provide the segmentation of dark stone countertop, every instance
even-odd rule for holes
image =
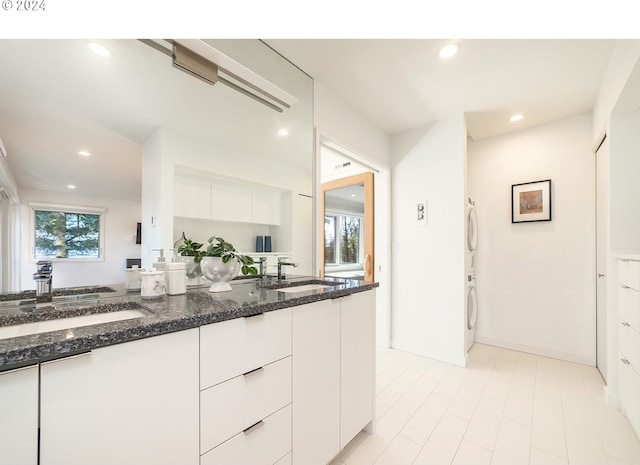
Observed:
[[[0,301],[0,327],[40,321],[131,309],[137,309],[147,314],[143,317],[24,336],[0,339],[0,371],[8,370],[107,346],[237,318],[328,299],[336,298],[378,287],[378,283],[366,283],[356,280],[327,278],[323,280],[332,285],[328,288],[291,293],[279,292],[276,287],[296,286],[309,281],[319,282],[318,278],[289,276],[283,283],[271,278],[259,279],[240,279],[232,281],[232,291],[212,294],[208,291],[209,285],[191,288],[183,295],[167,296],[151,300],[142,299],[139,291],[126,291],[122,285],[102,286],[94,288],[82,288],[89,294],[79,294],[72,292],[67,296],[54,297],[53,307],[47,305],[36,307],[31,295],[21,296],[27,300]]]

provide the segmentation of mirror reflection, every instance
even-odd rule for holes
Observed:
[[[99,259],[76,261],[60,259],[55,264],[54,288],[124,282],[126,258],[141,258],[147,267],[157,256],[155,249],[164,249],[166,257],[182,232],[196,240],[220,234],[244,252],[252,252],[256,235],[272,235],[275,253],[284,252],[301,264],[300,274],[311,274],[312,151],[313,147],[312,80],[259,40],[214,40],[205,42],[299,100],[282,114],[227,86],[206,83],[172,67],[171,58],[138,40],[102,40],[97,42],[110,52],[107,57],[94,54],[85,40],[0,40],[0,137],[8,155],[0,160],[0,185],[6,196],[0,203],[2,224],[1,291],[34,289],[32,276],[35,269],[33,212],[36,208],[59,206],[65,211],[97,209],[104,212],[104,242]],[[174,187],[176,174],[243,189],[245,193],[256,189],[279,193],[280,217],[266,220],[251,215],[232,220],[184,215],[184,211],[201,197],[179,202]],[[234,207],[237,196],[232,200],[210,195],[213,205]],[[136,225],[142,222],[142,245],[135,244]]]

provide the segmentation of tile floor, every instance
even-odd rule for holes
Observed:
[[[640,465],[640,442],[620,411],[607,407],[603,400],[603,381],[596,368],[475,343],[471,350],[469,366],[465,369],[393,349],[377,349],[377,423],[374,435],[361,432],[332,463],[332,465],[556,465]]]

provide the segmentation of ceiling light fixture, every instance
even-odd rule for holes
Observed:
[[[289,134],[288,130],[284,129],[280,129],[278,132],[279,135],[282,136],[287,136]]]
[[[140,39],[145,44],[171,57],[175,67],[187,73],[212,85],[218,82],[232,88],[281,113],[284,108],[289,108],[298,101],[298,99],[256,73],[229,57],[225,55],[201,39],[184,39],[162,40]]]
[[[509,118],[509,121],[514,122],[516,122],[521,120],[524,118],[524,114],[515,114]]]
[[[90,50],[95,54],[101,57],[106,58],[111,56],[111,52],[105,47],[104,46],[94,42],[89,42],[87,45]]]
[[[450,43],[445,45],[441,48],[439,52],[439,56],[444,59],[447,59],[452,57],[457,54],[458,50],[459,52],[460,45],[456,43]]]
[[[67,188],[72,190],[77,188],[75,187],[77,186],[70,184],[66,186],[68,187]]]
[[[84,157],[88,157],[92,154],[91,153],[85,150],[82,150],[78,152],[78,154]]]

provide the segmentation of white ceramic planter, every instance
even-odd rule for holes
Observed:
[[[213,283],[209,289],[210,292],[221,292],[230,291],[231,289],[229,282],[238,275],[241,270],[241,265],[234,257],[225,264],[220,257],[203,257],[200,265],[203,275]]]

